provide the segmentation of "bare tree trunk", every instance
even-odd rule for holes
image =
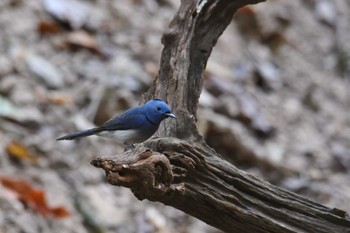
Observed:
[[[213,47],[219,37],[231,21],[235,11],[244,5],[257,3],[263,0],[187,0],[182,2],[179,11],[171,22],[169,31],[164,34],[162,40],[164,47],[162,55],[159,73],[152,87],[145,96],[145,100],[156,97],[167,101],[172,107],[177,116],[177,121],[165,121],[158,132],[159,138],[154,138],[139,146],[134,150],[109,158],[97,158],[93,160],[92,164],[105,170],[107,179],[112,185],[129,187],[137,198],[161,202],[181,210],[217,228],[227,232],[251,233],[256,232],[326,232],[350,232],[350,219],[349,214],[341,210],[328,208],[295,194],[272,185],[261,179],[238,169],[228,162],[207,145],[199,134],[195,124],[198,101],[202,88],[203,80],[202,76]]]

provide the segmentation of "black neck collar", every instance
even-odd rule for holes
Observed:
[[[152,125],[157,126],[157,124],[153,122],[153,121],[149,119],[147,115],[145,114],[146,119],[147,119]]]

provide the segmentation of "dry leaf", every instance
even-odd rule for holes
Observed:
[[[270,48],[272,52],[277,53],[282,46],[290,43],[283,33],[282,30],[278,31],[277,30],[269,33],[264,33],[262,36],[262,42],[268,45]]]
[[[76,31],[68,34],[65,41],[67,44],[73,48],[75,47],[80,48],[84,48],[96,53],[100,55],[102,55],[101,49],[100,48],[97,42],[94,37],[87,33],[87,32],[80,30],[81,31]]]
[[[256,39],[260,39],[262,34],[258,19],[257,18],[257,14],[255,10],[251,7],[250,6],[246,6],[241,8],[236,12],[235,16],[235,21],[237,24],[238,28],[243,34]]]
[[[254,15],[254,16],[256,15],[256,11],[250,6],[245,6],[241,8],[236,12],[236,15]]]
[[[33,188],[31,184],[26,181],[13,179],[5,176],[0,176],[0,181],[3,186],[11,190],[16,194],[17,198],[26,204],[30,208],[34,211],[46,217],[51,216],[57,218],[62,218],[66,217],[70,215],[69,211],[65,208],[61,206],[55,207],[49,207],[46,201],[45,194],[44,190],[40,190]]]
[[[75,102],[73,97],[70,95],[61,94],[57,93],[58,94],[54,94],[47,96],[47,98],[48,102],[57,105],[69,105],[74,103]]]
[[[38,32],[39,30],[40,34],[45,35],[57,34],[58,33],[61,31],[60,28],[56,22],[50,21],[40,21],[38,25]]]
[[[91,14],[92,8],[91,4],[85,1],[69,0],[43,0],[44,9],[50,14],[61,22],[66,23],[73,29],[79,29],[83,27],[87,22]]]
[[[27,52],[28,53],[24,53],[24,56],[25,62],[29,70],[33,75],[38,77],[39,78],[50,88],[60,88],[64,86],[64,80],[58,68],[46,58],[36,54]]]
[[[63,95],[59,96],[55,96],[57,95],[53,96],[50,96],[49,99],[50,103],[52,103],[56,105],[62,105],[73,104],[74,102],[74,100],[72,96]]]
[[[24,159],[29,160],[32,162],[37,162],[38,158],[38,157],[30,152],[26,146],[19,142],[14,141],[14,142],[9,143],[6,147],[6,152],[11,156],[17,159],[21,159],[20,160]]]

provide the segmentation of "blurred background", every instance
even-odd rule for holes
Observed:
[[[88,164],[93,157],[120,153],[123,149],[113,141],[92,136],[78,141],[56,142],[56,138],[64,134],[97,125],[128,108],[138,105],[142,95],[150,86],[157,73],[162,46],[160,40],[181,1],[175,0],[0,0],[0,233],[23,233],[54,232],[64,233],[107,232],[149,232],[214,233],[219,231],[173,208],[157,203],[137,200],[128,189],[112,186],[106,183],[103,171]],[[198,128],[208,143],[228,160],[240,168],[262,177],[270,182],[328,206],[350,211],[350,44],[350,2],[346,0],[270,0],[265,3],[240,9],[218,42],[208,63],[198,114]]]

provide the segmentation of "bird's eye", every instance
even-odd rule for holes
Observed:
[[[157,110],[160,111],[161,109],[161,107],[157,107]]]

